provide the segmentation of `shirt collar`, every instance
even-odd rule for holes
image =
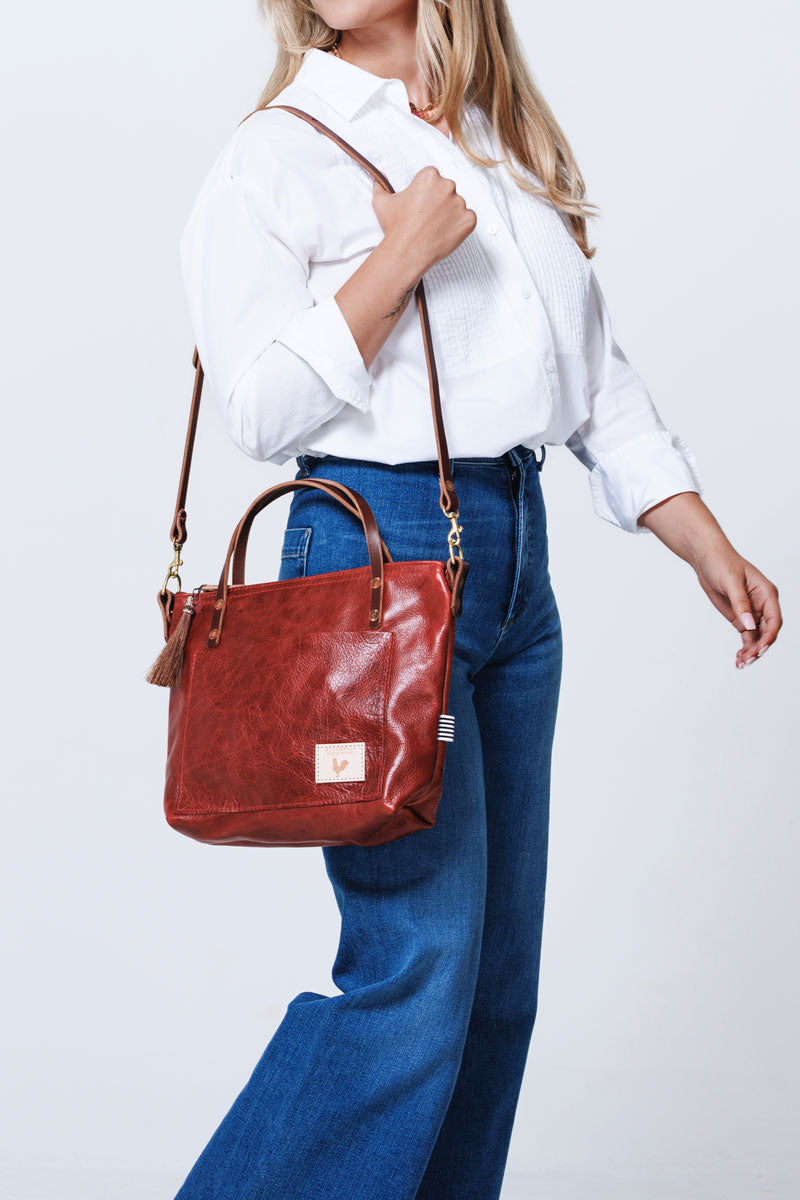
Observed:
[[[407,90],[402,80],[378,76],[330,53],[314,47],[305,51],[300,67],[293,81],[309,88],[340,114],[345,120],[350,121],[369,99],[381,89],[385,89],[386,98],[403,110],[409,111],[409,100]]]

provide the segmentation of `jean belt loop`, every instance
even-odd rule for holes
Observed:
[[[545,461],[546,453],[546,447],[543,443],[541,446],[541,459],[535,459],[536,463],[537,471],[541,472]]]

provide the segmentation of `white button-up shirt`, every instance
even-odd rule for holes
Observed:
[[[427,164],[452,180],[478,220],[474,231],[424,276],[450,456],[499,456],[515,445],[566,444],[587,467],[596,513],[629,531],[641,531],[636,519],[645,509],[680,491],[702,491],[691,450],[661,422],[645,386],[616,343],[595,273],[573,239],[566,220],[549,202],[521,190],[504,167],[478,167],[444,134],[411,113],[403,81],[378,76],[318,49],[309,49],[295,78],[273,101],[301,108],[321,120],[373,162],[399,191]],[[390,464],[437,458],[418,309],[409,303],[368,370],[334,295],[384,236],[372,205],[372,178],[334,143],[288,112],[264,110],[245,120],[228,141],[202,186],[180,241],[181,260],[193,331],[208,380],[236,444],[254,458],[280,464],[301,453],[341,455]],[[474,105],[465,114],[473,140],[502,158],[489,123]]]

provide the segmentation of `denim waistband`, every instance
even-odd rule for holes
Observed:
[[[450,457],[451,470],[460,465],[476,465],[508,469],[515,466],[533,461],[540,472],[545,461],[546,449],[545,445],[541,445],[541,456],[537,458],[535,450],[527,446],[520,444],[497,456],[476,456]],[[308,469],[312,463],[327,462],[357,462],[362,465],[386,466],[387,464],[376,461],[350,458],[331,454],[318,455],[304,453],[296,457],[296,461],[300,469]],[[437,459],[399,464],[405,467],[414,466],[438,470]]]

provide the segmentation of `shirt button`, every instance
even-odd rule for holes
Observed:
[[[498,226],[493,223],[487,224],[487,233],[493,236],[497,234],[498,230]]]
[[[523,299],[529,299],[531,296],[531,292],[529,288],[525,287],[521,289],[521,295]]]

